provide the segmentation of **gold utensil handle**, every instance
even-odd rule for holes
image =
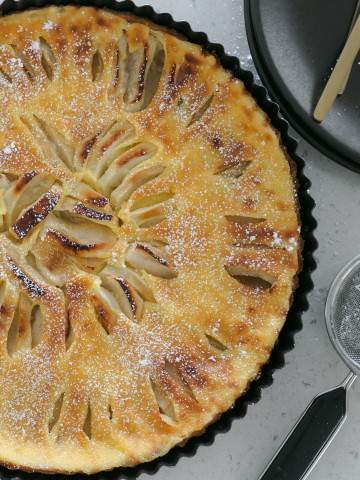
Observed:
[[[353,29],[338,60],[316,107],[314,113],[314,118],[320,122],[324,119],[331,108],[341,88],[347,73],[351,68],[357,54],[360,48],[360,17],[358,17]]]
[[[349,31],[349,36],[351,32],[360,13],[360,0],[358,0],[355,10],[352,20],[351,25]],[[339,92],[340,95],[344,93],[346,87],[350,76],[351,71],[351,67],[349,71],[348,71],[341,88]]]

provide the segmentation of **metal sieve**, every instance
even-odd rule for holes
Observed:
[[[331,341],[341,357],[344,361],[356,375],[360,375],[360,257],[356,257],[338,274],[329,292],[325,311],[327,328]]]
[[[310,473],[346,419],[346,400],[347,392],[355,379],[360,373],[360,255],[345,266],[336,277],[329,291],[325,310],[326,324],[329,336],[333,345],[342,359],[352,370],[342,384],[316,397],[309,406],[285,440],[260,478],[262,480],[304,480]]]

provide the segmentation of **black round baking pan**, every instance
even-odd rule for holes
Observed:
[[[261,78],[271,96],[279,105],[283,114],[295,129],[310,143],[328,157],[355,171],[360,172],[360,142],[359,138],[360,120],[360,76],[359,57],[355,62],[345,92],[337,98],[327,118],[320,124],[313,119],[313,111],[347,38],[357,2],[357,0],[348,0],[340,2],[336,0],[244,0],[246,25],[249,43],[254,62]]]
[[[149,6],[138,7],[130,1],[102,0],[88,1],[80,0],[69,3],[76,5],[89,5],[121,12],[128,12],[150,20],[156,24],[166,27],[185,36],[190,41],[200,45],[206,50],[216,55],[222,65],[236,77],[242,80],[259,105],[268,115],[272,124],[278,131],[283,145],[296,165],[297,175],[296,179],[302,227],[301,232],[303,240],[302,269],[298,277],[298,287],[295,292],[291,309],[269,361],[263,368],[258,378],[253,382],[244,396],[237,400],[232,409],[226,412],[200,436],[189,439],[184,446],[173,448],[166,456],[133,468],[119,468],[112,471],[91,475],[91,478],[120,480],[126,478],[136,478],[142,473],[154,474],[163,465],[175,465],[180,457],[194,455],[199,445],[211,445],[217,432],[225,432],[229,430],[234,419],[245,415],[248,405],[257,402],[260,398],[262,388],[271,385],[273,371],[284,366],[284,353],[294,348],[294,334],[302,328],[301,314],[308,309],[307,294],[313,287],[311,273],[316,266],[313,254],[318,245],[313,234],[317,224],[312,214],[315,203],[309,194],[310,182],[303,173],[304,161],[296,154],[297,142],[288,135],[288,124],[279,114],[279,107],[269,100],[265,88],[254,83],[252,73],[241,69],[238,59],[225,54],[224,48],[218,44],[210,43],[206,34],[193,31],[187,22],[175,22],[169,14],[158,14]],[[28,9],[50,5],[68,5],[67,0],[18,0],[5,0],[0,9],[0,14],[5,15]],[[0,480],[10,479],[37,480],[49,478],[46,474],[35,474],[0,468]],[[50,477],[59,480],[70,479],[67,475],[53,475]],[[77,480],[84,479],[84,475],[75,475],[70,477]]]

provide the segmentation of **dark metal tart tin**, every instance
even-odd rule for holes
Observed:
[[[201,45],[204,49],[217,56],[224,68],[243,81],[246,87],[251,93],[262,110],[268,114],[272,124],[278,131],[283,145],[295,165],[294,172],[296,179],[300,209],[299,213],[302,225],[301,234],[303,239],[302,270],[298,276],[298,287],[294,294],[292,306],[269,361],[263,368],[257,379],[253,381],[248,390],[241,398],[237,400],[232,408],[223,414],[199,436],[189,439],[184,446],[176,447],[163,457],[133,468],[120,468],[107,472],[91,475],[95,480],[137,478],[141,473],[154,474],[163,465],[175,465],[181,456],[194,456],[199,445],[211,445],[217,432],[225,432],[229,430],[234,419],[245,415],[249,404],[259,401],[262,388],[272,384],[272,372],[284,366],[284,354],[294,347],[294,334],[302,328],[301,316],[308,308],[307,294],[314,288],[310,273],[317,267],[312,254],[318,246],[313,234],[317,224],[312,214],[315,203],[309,194],[310,182],[303,174],[304,161],[296,154],[297,142],[288,135],[289,124],[279,115],[279,107],[269,99],[265,88],[254,83],[252,72],[242,70],[238,59],[226,54],[223,47],[219,44],[210,43],[205,33],[193,31],[187,22],[177,22],[168,14],[158,14],[149,6],[137,7],[132,1],[98,0],[93,1],[80,0],[69,3],[76,5],[91,6],[110,9],[119,12],[128,12],[147,19],[182,35],[191,42]],[[0,15],[6,15],[32,8],[37,8],[50,5],[69,5],[65,0],[18,0],[5,0],[0,9]],[[68,475],[51,475],[18,471],[0,467],[0,479],[40,480],[50,477],[59,480],[69,479]],[[78,474],[71,477],[77,480],[84,479],[85,475]]]

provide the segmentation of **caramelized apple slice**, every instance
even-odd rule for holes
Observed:
[[[7,208],[9,226],[12,225],[23,211],[33,204],[44,194],[48,191],[54,183],[54,179],[52,177],[38,174],[34,170],[20,177],[7,191],[5,195],[5,200]]]
[[[83,203],[77,200],[67,197],[64,201],[59,210],[62,212],[62,216],[70,221],[74,223],[85,220],[99,224],[108,226],[110,228],[115,228],[117,224],[116,220],[112,214],[99,209],[91,208]]]
[[[88,205],[92,206],[96,208],[102,208],[100,209],[106,208],[109,204],[109,199],[95,190],[85,183],[81,182],[76,183],[74,188],[71,192],[71,196],[83,202]]]
[[[125,278],[121,276],[115,277],[108,276],[104,274],[101,274],[102,283],[105,288],[109,290],[119,305],[123,313],[130,319],[134,321],[139,321],[142,315],[144,302],[133,286],[128,283]]]
[[[118,321],[119,311],[119,305],[114,296],[111,292],[102,286],[99,277],[94,284],[91,296],[91,298],[95,311],[97,319],[106,332],[107,334],[111,334]]]
[[[75,224],[58,218],[53,218],[48,221],[46,228],[46,234],[51,236],[58,244],[67,253],[76,257],[88,257],[107,258],[110,254],[112,248],[116,241],[116,236],[109,228],[92,223],[87,221]]]
[[[34,299],[38,298],[39,299],[45,296],[46,292],[45,286],[41,282],[39,274],[38,274],[22,260],[16,251],[10,247],[8,252],[4,258],[4,265],[8,272],[27,294],[30,298]]]
[[[51,213],[59,202],[62,193],[60,188],[53,186],[50,190],[43,195],[29,207],[23,210],[11,227],[10,232],[19,239],[23,239]]]

